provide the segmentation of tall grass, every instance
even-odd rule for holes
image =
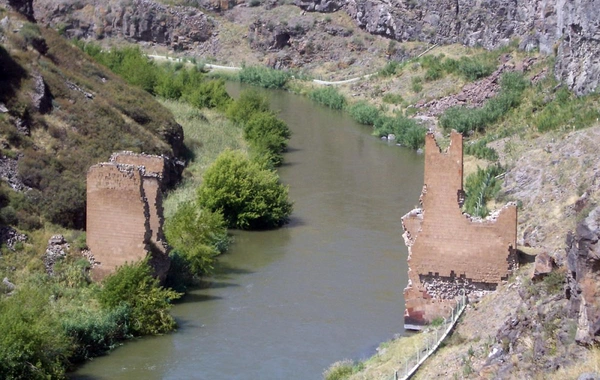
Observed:
[[[341,110],[345,107],[347,102],[345,98],[336,88],[332,87],[324,87],[315,89],[308,93],[309,98],[313,100],[318,103],[333,109]]]
[[[238,73],[239,81],[266,88],[284,88],[291,76],[291,74],[287,71],[277,70],[261,66],[251,66],[245,67]]]
[[[511,110],[520,104],[523,92],[527,88],[528,83],[520,73],[511,72],[503,75],[501,81],[501,90],[497,96],[487,101],[482,108],[453,107],[448,109],[440,118],[440,124],[445,130],[449,130],[453,129],[464,134],[474,131],[482,132],[489,126],[497,121]]]
[[[200,110],[184,102],[169,100],[161,100],[162,104],[172,112],[175,118],[183,127],[186,147],[191,151],[193,159],[189,163],[184,173],[184,180],[178,188],[170,192],[164,202],[164,213],[166,218],[173,215],[178,205],[184,202],[195,200],[197,187],[201,184],[202,174],[221,152],[227,149],[247,151],[247,145],[243,137],[243,130],[218,112],[210,110]]]

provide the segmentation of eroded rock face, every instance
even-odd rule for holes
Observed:
[[[34,21],[34,11],[33,7],[32,0],[0,0],[0,4],[5,2],[15,10],[23,15],[30,21]]]
[[[341,6],[355,21],[357,25],[371,33],[385,36],[400,41],[422,41],[441,44],[456,43],[493,49],[508,44],[512,38],[519,38],[521,49],[530,50],[538,49],[542,54],[556,54],[555,75],[578,95],[589,93],[598,87],[600,79],[600,17],[597,0],[545,0],[513,1],[489,0],[484,1],[466,0],[431,0],[427,1],[377,0],[349,0],[325,6],[323,0],[301,0],[296,4],[306,10],[323,12]]]
[[[86,38],[121,37],[137,41],[154,42],[167,45],[177,49],[187,49],[210,38],[213,30],[213,24],[204,13],[195,8],[189,7],[172,7],[148,0],[135,0],[128,2],[113,0],[107,1],[100,4],[91,0],[74,1],[64,0],[34,0],[33,4],[37,21],[62,30],[70,38],[77,37]]]
[[[567,261],[568,273],[567,278],[568,282],[567,293],[570,303],[571,316],[578,319],[578,326],[576,336],[576,340],[581,343],[588,344],[595,342],[600,342],[600,215],[600,207],[596,207],[589,214],[577,227],[575,235],[571,234],[567,237]]]

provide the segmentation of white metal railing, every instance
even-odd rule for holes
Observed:
[[[405,360],[402,367],[395,371],[391,379],[396,380],[406,380],[413,376],[426,359],[433,353],[434,353],[453,328],[466,307],[467,303],[467,298],[464,289],[462,289],[460,297],[459,295],[457,304],[452,308],[451,317],[450,319],[444,319],[444,323],[425,336],[423,343],[420,347],[417,348],[417,353]]]

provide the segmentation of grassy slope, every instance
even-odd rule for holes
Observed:
[[[199,110],[185,103],[167,100],[162,100],[161,103],[172,112],[178,122],[183,126],[186,146],[191,150],[194,156],[183,173],[184,180],[177,188],[170,192],[164,202],[165,214],[166,219],[175,212],[177,205],[185,201],[195,200],[196,190],[201,183],[202,174],[224,149],[239,149],[246,152],[247,148],[242,129],[234,124],[216,111],[212,110]]]

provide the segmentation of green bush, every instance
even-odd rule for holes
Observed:
[[[337,88],[331,87],[323,87],[321,88],[315,89],[308,93],[309,98],[318,103],[326,106],[330,108],[340,110],[344,108],[346,104],[346,100],[344,96],[338,92]]]
[[[220,110],[226,110],[232,100],[225,88],[225,81],[222,79],[217,79],[215,80],[211,80],[205,81],[199,84],[192,89],[187,91],[184,97],[187,102],[196,107],[201,108],[216,108]]]
[[[583,128],[591,125],[597,121],[600,116],[600,110],[596,107],[589,104],[598,98],[598,94],[591,94],[586,96],[576,97],[566,87],[562,87],[557,90],[553,100],[547,104],[540,106],[541,110],[533,118],[533,122],[537,127],[540,132],[544,132],[556,129],[560,127],[567,126],[577,129]]]
[[[401,69],[401,64],[397,61],[389,61],[378,73],[379,76],[386,77],[392,76],[398,73]]]
[[[383,102],[391,104],[395,104],[395,105],[399,104],[403,102],[403,100],[402,96],[398,94],[387,93],[383,96],[382,100]]]
[[[424,76],[425,81],[429,82],[430,81],[438,80],[438,79],[442,78],[443,74],[443,69],[439,66],[433,66],[429,68],[428,68]]]
[[[496,66],[493,64],[488,62],[482,57],[461,57],[458,63],[457,71],[461,75],[467,80],[472,81],[485,77],[489,75],[495,70]]]
[[[67,336],[71,337],[74,343],[74,350],[69,359],[72,362],[80,362],[103,354],[114,347],[118,342],[128,338],[128,330],[129,308],[126,304],[107,310],[97,310],[88,308],[76,309],[76,311],[61,316],[62,327]]]
[[[48,304],[50,295],[44,287],[32,287],[27,286],[19,288],[11,298],[0,299],[0,372],[2,379],[39,379],[62,378],[67,361],[71,353],[72,342],[61,327],[59,320],[53,312],[53,308]]]
[[[257,66],[243,67],[238,74],[239,78],[241,82],[247,83],[266,88],[284,88],[291,76],[290,72],[266,68],[268,67]]]
[[[387,136],[393,133],[396,137],[396,141],[402,145],[409,147],[413,149],[417,149],[423,146],[425,141],[426,129],[420,125],[413,119],[399,115],[395,117],[385,116],[380,117],[375,121],[374,128],[374,134],[378,136]]]
[[[130,331],[134,335],[148,335],[165,333],[172,330],[176,324],[174,318],[167,312],[171,309],[170,301],[180,298],[181,294],[159,286],[159,280],[153,277],[148,262],[147,258],[136,263],[123,265],[114,273],[109,276],[104,280],[102,289],[98,296],[99,302],[104,309],[111,310],[125,306],[129,308],[129,317],[128,322]]]
[[[279,119],[270,112],[259,112],[253,114],[244,126],[244,137],[249,143],[250,147],[261,153],[266,154],[267,159],[272,165],[276,166],[281,165],[283,158],[283,153],[287,147],[291,133],[286,123]]]
[[[418,76],[411,78],[411,88],[413,91],[413,92],[417,93],[421,92],[423,88],[422,83],[422,78]]]
[[[380,112],[376,107],[369,104],[363,101],[360,101],[349,106],[347,110],[352,118],[356,121],[361,124],[368,125],[373,125],[379,116]]]
[[[230,104],[226,112],[227,117],[234,122],[238,124],[242,124],[249,120],[252,114],[259,112],[265,112],[269,111],[269,104],[267,98],[254,90],[246,90],[241,92],[239,98]]]
[[[354,372],[354,363],[349,360],[343,360],[333,364],[324,372],[323,376],[325,380],[343,380],[349,378]]]
[[[484,140],[480,140],[478,141],[465,144],[464,149],[464,153],[470,155],[475,156],[476,158],[489,160],[490,161],[497,161],[499,157],[497,153],[494,149],[487,147],[487,142]]]
[[[204,174],[204,181],[198,192],[198,200],[201,207],[216,212],[218,211],[222,213],[229,227],[243,229],[260,229],[278,227],[285,223],[292,211],[292,205],[288,198],[288,189],[279,183],[279,178],[275,172],[264,168],[259,163],[248,160],[242,152],[227,150],[220,155]]]
[[[170,246],[176,251],[178,256],[184,260],[184,269],[193,277],[212,272],[215,257],[226,250],[229,244],[226,226],[223,216],[219,213],[201,209],[196,203],[186,202],[179,205],[174,215],[165,222],[165,236]]]
[[[445,111],[440,118],[440,124],[445,130],[449,130],[453,129],[461,133],[466,134],[472,131],[483,131],[490,125],[497,121],[512,109],[516,107],[520,104],[523,92],[528,85],[522,74],[513,72],[503,74],[501,81],[501,88],[499,94],[495,97],[487,101],[482,108],[452,107]]]
[[[494,199],[499,192],[502,184],[495,178],[505,170],[499,165],[494,165],[483,169],[478,167],[477,172],[469,175],[465,181],[465,189],[466,197],[463,209],[472,216],[485,217],[490,213],[486,205],[489,200]]]

